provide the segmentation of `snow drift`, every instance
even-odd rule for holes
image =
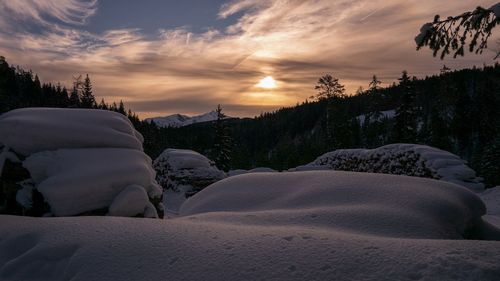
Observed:
[[[484,190],[484,185],[481,178],[477,177],[475,171],[468,167],[465,161],[450,152],[423,145],[411,144],[392,144],[373,149],[340,149],[324,154],[311,163],[290,170],[294,171],[319,170],[331,169],[337,170],[363,172],[382,173],[431,178],[451,182],[468,188],[475,191],[480,191]]]
[[[481,217],[485,210],[479,198],[472,192],[454,184],[428,179],[379,174],[326,171],[286,173],[255,173],[227,178],[206,188],[186,201],[181,212],[185,216],[163,221],[157,220],[103,217],[35,218],[0,216],[0,280],[154,280],[160,278],[175,280],[435,280],[497,280],[500,275],[500,241],[463,240],[475,227],[483,224]]]
[[[470,191],[456,185],[427,179],[377,174],[327,171],[310,171],[294,173],[256,173],[227,178],[210,186],[181,206],[180,215],[184,216],[212,212],[260,212],[260,219],[275,224],[310,224],[317,227],[326,227],[344,231],[393,237],[447,239],[466,238],[468,231],[481,222],[480,217],[485,214],[485,208],[480,198]],[[314,220],[310,220],[310,215],[318,213]],[[290,213],[295,213],[292,220]]]

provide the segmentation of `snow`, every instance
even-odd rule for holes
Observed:
[[[0,280],[155,280],[162,277],[171,280],[432,280],[497,280],[500,275],[500,241],[464,240],[470,230],[486,225],[481,218],[485,211],[482,201],[472,192],[454,184],[429,179],[391,175],[332,171],[313,171],[288,173],[255,173],[227,178],[206,188],[186,201],[181,210],[181,217],[167,220],[109,217],[38,218],[0,216]],[[493,228],[490,237],[499,239],[498,230]]]
[[[480,192],[480,196],[483,201],[487,207],[487,214],[492,215],[500,216],[500,186],[496,186],[498,187],[490,188],[481,193]]]
[[[369,120],[372,122],[377,121],[381,121],[384,119],[390,119],[394,118],[395,114],[395,110],[389,110],[385,111],[381,111],[380,114],[379,118],[376,120]],[[362,127],[364,123],[366,118],[366,115],[362,114],[364,115],[360,115],[356,116],[356,118]]]
[[[319,157],[314,161],[306,165],[295,168],[296,171],[301,171],[315,169],[329,169],[349,171],[384,173],[432,178],[450,182],[463,186],[475,191],[480,191],[484,190],[484,184],[482,184],[482,178],[477,177],[475,172],[467,166],[467,162],[461,159],[457,156],[449,152],[435,148],[423,145],[411,144],[392,144],[373,149],[342,149],[329,152]]]
[[[150,197],[161,197],[161,190],[155,182],[155,173],[150,164],[152,160],[141,151],[128,149],[112,148],[97,148],[95,149],[65,149],[35,153],[30,156],[23,162],[23,166],[29,171],[38,191],[42,194],[51,207],[52,212],[57,216],[75,215],[88,211],[109,207],[114,198],[125,188],[130,185],[135,184],[144,186]]]
[[[185,201],[186,197],[195,193],[209,185],[217,181],[226,177],[225,173],[217,168],[212,160],[192,150],[176,149],[167,149],[155,159],[153,166],[157,173],[157,181],[165,190],[163,202],[166,208],[167,212],[173,213],[177,212],[181,204]]]
[[[0,153],[0,177],[2,174],[3,168],[6,160],[8,160],[14,163],[18,163],[21,162],[19,158],[11,151],[10,151],[9,147],[5,146],[4,147],[0,149],[2,149]],[[1,148],[1,144],[0,142],[0,146]]]
[[[493,6],[489,8],[497,18],[500,18],[500,2],[493,5]]]
[[[265,167],[258,167],[250,170],[238,169],[229,171],[228,174],[228,176],[233,176],[250,173],[262,173],[277,172],[277,171],[271,168]]]
[[[135,184],[128,186],[115,197],[112,203],[109,207],[108,215],[113,216],[117,216],[132,217],[138,215],[144,214],[146,209],[151,203],[149,201],[148,195],[143,187]]]
[[[500,186],[496,186],[498,187],[490,188],[479,194],[481,198],[486,206],[487,212],[487,216],[484,217],[485,220],[495,226],[500,228]]]
[[[422,45],[424,40],[428,35],[428,34],[433,32],[434,30],[434,28],[433,23],[426,23],[420,28],[420,32],[415,38],[415,44],[416,42],[417,46],[421,46]]]
[[[197,123],[208,122],[212,121],[217,120],[217,115],[216,111],[212,111],[207,113],[191,117],[186,115],[179,114],[175,114],[163,117],[148,118],[144,120],[148,122],[153,122],[157,125],[161,127],[181,127]],[[233,118],[231,117],[225,117],[228,118]]]
[[[141,150],[143,138],[124,115],[114,112],[102,110],[46,108],[24,108],[11,111],[0,115],[0,143],[16,152],[25,156],[42,151],[66,148],[93,148],[102,147],[125,148]]]
[[[156,209],[149,200],[160,200],[162,192],[155,179],[156,173],[151,165],[151,160],[142,150],[143,137],[135,129],[126,116],[115,112],[99,110],[85,109],[27,108],[10,111],[0,116],[0,144],[3,148],[0,158],[0,165],[7,159],[16,162],[21,162],[14,152],[27,156],[21,164],[29,173],[30,178],[20,183],[21,188],[16,195],[16,201],[27,210],[32,206],[32,193],[36,190],[42,194],[50,209],[51,215],[60,216],[70,216],[93,212],[109,211],[110,215],[118,216],[142,214],[147,217],[157,217]]]

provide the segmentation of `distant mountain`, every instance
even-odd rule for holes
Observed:
[[[195,116],[190,116],[179,114],[175,114],[163,117],[146,118],[145,121],[150,123],[153,122],[160,127],[165,127],[163,128],[172,127],[176,128],[198,123],[213,121],[217,119],[217,113],[214,111],[212,111],[207,113]],[[228,118],[233,118],[231,117],[225,117]]]

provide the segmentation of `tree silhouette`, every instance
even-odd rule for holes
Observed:
[[[219,104],[216,110],[217,118],[214,125],[215,134],[214,145],[214,160],[218,168],[223,170],[227,172],[230,167],[231,156],[230,158],[231,150],[231,145],[232,141],[227,127],[224,120],[226,116],[222,111],[221,105]]]
[[[420,34],[415,37],[415,40],[418,50],[427,45],[432,50],[435,57],[441,51],[440,58],[442,59],[453,51],[453,57],[463,56],[465,52],[464,49],[468,48],[470,52],[474,52],[480,55],[487,46],[487,42],[491,35],[494,27],[500,23],[500,2],[487,9],[478,6],[474,11],[464,13],[460,15],[441,20],[440,16],[436,15],[433,22],[424,24],[420,30]],[[500,55],[499,51],[494,59]]]
[[[82,94],[80,99],[81,103],[81,107],[86,108],[96,108],[96,103],[94,95],[93,97],[92,85],[88,73],[82,84]]]

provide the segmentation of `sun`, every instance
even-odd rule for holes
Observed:
[[[267,76],[259,81],[259,83],[255,86],[257,87],[267,89],[272,89],[277,87],[277,84],[275,79],[271,76]]]

